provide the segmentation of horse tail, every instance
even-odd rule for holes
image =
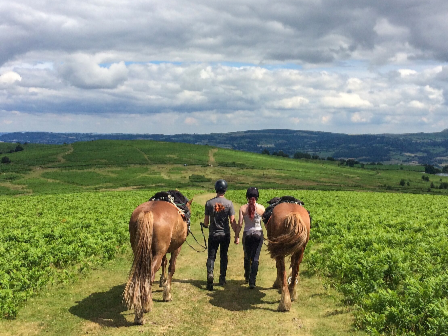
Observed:
[[[308,238],[308,232],[307,227],[299,213],[291,213],[283,220],[283,224],[285,231],[282,235],[268,240],[268,250],[272,258],[276,258],[278,257],[292,255],[300,250],[306,246]]]
[[[149,304],[151,288],[151,283],[152,276],[151,272],[152,266],[152,249],[153,223],[153,215],[150,211],[140,213],[137,220],[137,228],[134,251],[134,258],[132,267],[129,274],[129,278],[124,291],[124,301],[129,310],[135,308],[135,309],[140,311]]]

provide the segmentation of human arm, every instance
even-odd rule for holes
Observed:
[[[209,215],[205,215],[204,218],[203,226],[206,228],[208,228],[210,217],[209,219]]]
[[[230,218],[231,225],[235,233],[235,238],[234,242],[235,244],[239,244],[239,233],[241,228],[240,227],[237,223],[235,217],[235,215],[231,215]]]
[[[237,244],[239,243],[239,236],[243,223],[243,210],[244,206],[241,206],[239,210],[239,216],[238,223],[239,224],[235,225],[235,239],[234,243]]]

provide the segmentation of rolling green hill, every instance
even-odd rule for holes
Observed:
[[[402,166],[396,165],[368,166],[364,168],[343,166],[336,161],[296,159],[251,153],[208,146],[146,140],[100,140],[61,145],[23,144],[23,150],[6,154],[11,162],[0,164],[0,192],[5,195],[66,193],[99,190],[145,189],[201,188],[209,190],[213,188],[213,181],[219,178],[225,178],[233,189],[244,189],[251,184],[263,188],[292,189],[393,191],[398,192],[446,194],[448,189],[444,189],[448,178],[426,174],[427,180],[423,180],[421,171],[408,170],[417,166]],[[0,151],[6,152],[10,148],[14,148],[15,144],[7,143],[0,143]]]
[[[0,141],[11,142],[51,144],[58,144],[107,139],[122,140],[136,140],[141,139],[206,145],[257,153],[267,149],[271,154],[281,151],[291,157],[298,152],[316,155],[323,158],[332,157],[338,159],[347,159],[351,158],[364,163],[379,162],[390,164],[429,164],[441,167],[448,164],[448,130],[431,133],[385,134],[357,134],[353,135],[337,133],[280,129],[268,129],[266,130],[251,130],[238,132],[203,134],[178,134],[174,135],[154,134],[103,134],[81,133],[20,132],[0,134]]]

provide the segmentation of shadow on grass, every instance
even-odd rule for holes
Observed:
[[[127,321],[122,314],[127,309],[122,302],[122,294],[125,288],[124,284],[112,288],[106,292],[93,293],[73,306],[69,309],[70,313],[84,319],[89,320],[105,327],[120,327],[129,326],[134,325]]]
[[[206,291],[206,280],[177,280],[173,279],[173,282],[188,283],[198,288],[207,292],[207,294],[210,298],[210,304],[231,311],[241,311],[254,309],[258,309],[272,311],[276,311],[276,309],[261,307],[262,304],[273,304],[279,302],[270,302],[261,300],[267,295],[261,291],[264,290],[270,290],[273,288],[268,288],[256,287],[250,290],[243,280],[228,280],[226,285],[223,287],[215,283],[213,291]]]

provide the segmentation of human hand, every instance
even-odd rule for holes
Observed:
[[[235,244],[239,244],[239,237],[235,236],[234,244],[235,242]]]

